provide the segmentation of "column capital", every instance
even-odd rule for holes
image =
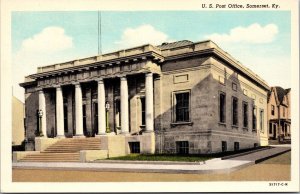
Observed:
[[[39,87],[34,90],[38,91],[36,92],[43,93],[43,88]]]
[[[61,85],[53,85],[54,88],[56,88],[56,90],[61,90]]]
[[[149,77],[153,77],[153,73],[152,72],[148,72],[144,74],[146,75],[144,76]]]
[[[103,78],[97,78],[94,80],[98,82],[98,84],[101,83],[101,84],[105,82],[104,81]]]
[[[127,78],[125,74],[124,76],[120,76],[120,80],[123,81],[127,81]]]
[[[72,84],[76,87],[80,87],[80,82],[73,82]]]

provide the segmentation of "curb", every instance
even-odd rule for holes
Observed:
[[[268,146],[263,148],[250,151],[241,153],[240,154],[236,154],[227,156],[221,158],[221,160],[224,160],[233,158],[246,155],[249,154],[261,151],[269,149],[272,149],[272,147]]]
[[[282,151],[273,155],[268,156],[263,158],[261,158],[255,161],[255,164],[259,163],[271,158],[278,156],[287,152],[291,151],[291,149],[287,149],[287,150]]]
[[[254,164],[254,162],[249,161],[245,163],[235,167],[219,169],[201,169],[203,170],[197,169],[156,169],[134,168],[124,168],[116,167],[118,168],[102,167],[62,167],[56,166],[58,167],[50,166],[46,167],[36,166],[13,166],[13,169],[17,169],[38,170],[51,170],[80,171],[85,171],[106,172],[120,172],[141,173],[168,173],[173,174],[171,173],[182,174],[212,174],[212,173],[216,174],[229,173],[246,167]]]
[[[121,163],[130,164],[143,164],[160,165],[165,165],[163,164],[170,165],[201,165],[206,163],[210,160],[195,162],[187,162],[169,161],[141,161],[123,160],[100,160],[96,161],[88,162],[89,163],[96,163],[113,164],[123,164]]]

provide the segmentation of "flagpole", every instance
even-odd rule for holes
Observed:
[[[101,11],[98,11],[98,54],[101,55],[102,53],[102,48],[101,43],[102,45],[101,36]]]

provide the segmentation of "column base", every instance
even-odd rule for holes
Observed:
[[[46,136],[36,136],[35,139],[48,139],[48,137]]]
[[[67,138],[63,135],[57,135],[57,136],[53,138],[57,139],[62,139]]]
[[[95,137],[102,137],[108,135],[105,133],[99,133],[101,134],[96,134]]]
[[[73,136],[73,138],[87,138],[82,134],[78,135]]]
[[[111,132],[109,133],[104,133],[95,135],[95,137],[99,137],[108,136],[112,136],[116,135],[115,132]]]
[[[109,132],[111,133],[106,133],[107,136],[113,136],[117,134],[114,132]]]
[[[132,135],[128,132],[121,132],[120,135],[128,136]]]
[[[146,130],[141,133],[154,133],[154,130]]]

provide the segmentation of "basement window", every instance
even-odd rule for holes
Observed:
[[[184,155],[189,154],[189,142],[187,141],[177,141],[176,144],[176,148],[177,154]]]
[[[140,142],[129,142],[130,153],[140,153]]]
[[[234,142],[234,151],[238,151],[239,149],[239,142]]]
[[[226,152],[227,150],[227,142],[226,141],[222,141],[222,152]]]

